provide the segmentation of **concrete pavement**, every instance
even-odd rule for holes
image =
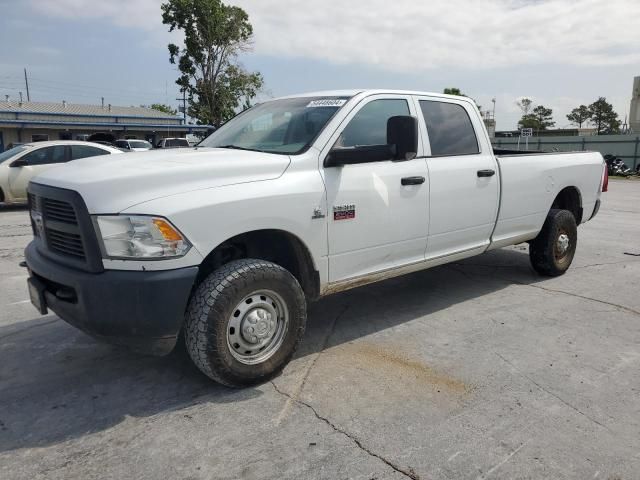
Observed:
[[[26,209],[0,209],[0,479],[146,479],[169,478],[192,479],[374,479],[636,479],[640,468],[640,257],[624,253],[640,254],[640,183],[613,180],[597,218],[579,228],[578,252],[569,273],[553,280],[537,276],[529,266],[526,244],[497,251],[468,260],[339,294],[311,305],[308,332],[296,358],[274,382],[243,390],[230,390],[212,383],[192,367],[182,350],[163,358],[145,357],[99,343],[51,315],[41,317],[27,301],[26,270],[17,266],[31,234]]]

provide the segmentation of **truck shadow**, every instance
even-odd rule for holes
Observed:
[[[211,382],[193,366],[182,348],[163,358],[147,357],[99,343],[51,315],[0,327],[0,452],[55,444],[111,428],[128,416],[147,417],[163,412],[179,411],[194,405],[250,401],[262,395],[264,387],[232,390]],[[540,280],[529,267],[527,251],[509,249],[496,251],[458,263],[400,277],[332,296],[311,305],[307,334],[297,354],[298,358],[427,316],[457,303],[475,299],[500,290],[515,282],[526,284]]]

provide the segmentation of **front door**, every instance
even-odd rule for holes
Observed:
[[[476,106],[467,100],[453,100],[438,98],[418,97],[417,103],[421,116],[421,124],[430,178],[430,216],[429,233],[426,257],[431,259],[488,246],[496,220],[499,201],[499,172],[492,149],[484,132]]]
[[[46,170],[58,164],[68,161],[69,155],[67,146],[63,145],[57,145],[55,146],[43,147],[39,148],[35,147],[18,159],[25,160],[26,165],[22,166],[11,167],[9,173],[9,185],[12,196],[16,201],[22,201],[26,200],[28,183],[33,177]]]
[[[327,191],[328,240],[329,262],[329,282],[335,282],[391,268],[424,260],[428,222],[428,186],[426,161],[423,157],[406,161],[385,161],[321,168]],[[416,115],[415,108],[409,96],[397,95],[377,95],[365,99],[355,107],[332,138],[321,156],[323,160],[332,146],[344,147],[386,144],[387,119],[399,115]],[[405,184],[402,178],[425,179],[422,183]]]

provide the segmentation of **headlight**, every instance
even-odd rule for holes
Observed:
[[[158,259],[179,257],[185,255],[191,246],[185,237],[167,220],[161,217],[145,216],[111,215],[113,216],[95,216],[98,235],[102,240],[103,257],[108,258]]]

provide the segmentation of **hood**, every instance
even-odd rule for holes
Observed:
[[[235,184],[275,179],[282,175],[290,163],[289,156],[258,152],[211,148],[157,150],[125,155],[96,156],[74,161],[42,173],[34,178],[33,182],[77,191],[82,195],[90,213],[118,213],[137,204],[159,198],[186,192]]]

